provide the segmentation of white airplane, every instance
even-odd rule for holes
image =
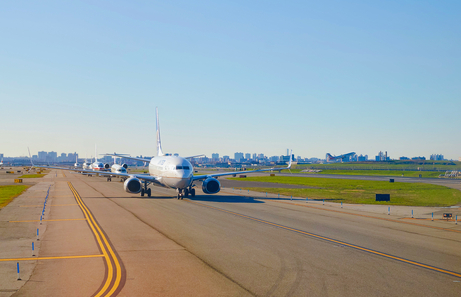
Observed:
[[[114,163],[110,168],[110,172],[113,173],[119,173],[126,174],[127,172],[128,165],[125,163],[117,164],[116,159],[118,157],[114,157]],[[107,181],[111,181],[111,177],[114,175],[110,175],[107,177]],[[123,177],[122,176],[121,181],[125,181],[127,177]]]
[[[74,168],[78,168],[79,167],[78,160],[78,156],[76,156],[76,161],[74,165]]]
[[[150,198],[151,194],[151,189],[147,187],[150,183],[161,186],[176,189],[178,199],[189,196],[189,193],[193,198],[195,195],[194,182],[202,182],[202,191],[207,194],[215,194],[220,191],[221,186],[217,178],[221,176],[235,175],[243,172],[232,172],[213,174],[198,176],[193,175],[194,170],[192,165],[188,159],[192,158],[197,156],[188,157],[174,156],[170,154],[164,154],[162,150],[159,124],[158,109],[156,109],[157,155],[151,159],[129,157],[116,154],[106,154],[114,156],[126,158],[149,163],[149,175],[123,174],[116,174],[119,176],[124,176],[128,178],[123,185],[126,192],[135,194],[140,193],[142,197],[146,193]],[[255,170],[249,171],[245,171],[245,174],[267,171],[273,171],[287,169],[291,168],[291,158],[287,167]]]
[[[0,166],[3,166],[3,157],[2,160],[0,162]]]
[[[127,193],[146,195],[151,198],[151,188],[147,188],[149,184],[175,189],[177,192],[177,199],[184,199],[182,197],[195,196],[195,182],[202,182],[202,191],[207,194],[215,194],[219,192],[221,188],[220,183],[217,178],[221,176],[226,176],[240,174],[243,172],[231,172],[212,174],[197,176],[193,176],[194,168],[188,159],[198,156],[184,157],[168,154],[164,154],[162,150],[159,123],[158,110],[156,107],[156,121],[157,155],[151,159],[138,158],[125,156],[120,154],[105,154],[116,157],[120,157],[145,162],[149,164],[148,171],[149,175],[111,172],[112,175],[126,179],[124,183],[124,189]],[[284,169],[291,169],[291,157],[287,167],[281,167],[248,171],[244,171],[247,174],[268,171],[280,171]],[[82,172],[95,174],[99,172],[96,170],[78,170]],[[44,166],[42,167],[68,170],[74,170],[67,168]]]
[[[82,166],[82,169],[88,170],[99,171],[108,171],[110,167],[110,165],[106,163],[99,162],[97,156],[97,150],[95,145],[95,161],[92,163],[88,162],[85,158],[85,161]]]

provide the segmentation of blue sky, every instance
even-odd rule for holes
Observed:
[[[94,145],[98,145],[98,153],[111,152],[151,155],[155,154],[155,106],[159,107],[164,151],[186,155],[219,153],[232,156],[234,152],[263,153],[270,156],[283,154],[291,147],[295,155],[324,158],[326,152],[337,154],[353,151],[374,156],[382,149],[393,158],[429,155],[437,152],[452,160],[461,157],[460,127],[461,93],[461,1],[125,1],[8,1],[0,6],[0,73],[1,133],[0,152],[8,156],[27,155],[27,145],[35,155],[36,151],[78,152],[81,157],[94,155]]]

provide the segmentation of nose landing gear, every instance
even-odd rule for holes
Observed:
[[[190,194],[192,196],[190,197],[195,197],[195,189],[194,189],[191,187],[183,189],[177,189],[177,198],[178,200],[182,200],[184,197],[188,198]],[[184,194],[183,192],[184,190]]]
[[[182,200],[184,197],[183,189],[177,189],[177,198],[178,200]]]
[[[142,198],[145,194],[149,197],[151,197],[151,188],[147,188],[148,184],[148,182],[146,181],[144,181],[144,188],[141,189],[141,194]]]

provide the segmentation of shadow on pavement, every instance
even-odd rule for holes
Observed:
[[[230,196],[226,195],[227,196],[213,195],[198,195],[194,197],[188,197],[189,200],[194,201],[214,202],[235,203],[264,203],[263,201],[257,200],[251,197],[234,196]]]

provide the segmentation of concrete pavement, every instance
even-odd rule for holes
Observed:
[[[25,267],[23,283],[16,281],[15,261],[0,261],[1,285],[0,296],[82,296],[91,295],[100,290],[107,276],[107,266],[101,254],[101,249],[83,213],[67,183],[71,182],[118,255],[124,271],[118,294],[122,296],[158,295],[163,296],[240,296],[244,295],[337,296],[456,296],[461,288],[461,250],[461,228],[453,222],[413,220],[401,217],[397,209],[389,215],[361,207],[330,205],[298,199],[276,199],[260,193],[235,193],[229,187],[217,195],[204,195],[198,190],[196,198],[176,200],[174,191],[153,187],[153,198],[142,197],[124,192],[122,182],[107,182],[101,178],[59,173],[53,177],[52,173],[39,188],[32,188],[1,211],[0,258],[27,257],[29,243],[35,235],[36,222],[11,223],[7,221],[32,219],[41,212],[41,208],[19,206],[33,205],[42,198],[45,190],[51,184],[51,195],[39,247],[39,257],[68,257],[64,259],[21,261]],[[13,228],[22,228],[25,235],[11,236],[17,232]],[[10,247],[3,246],[4,239],[8,239]]]

